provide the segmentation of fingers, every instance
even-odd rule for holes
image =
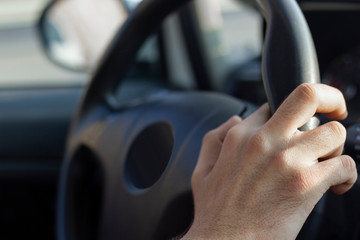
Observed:
[[[317,173],[320,178],[325,177],[325,182],[324,180],[326,191],[329,187],[335,194],[342,194],[348,191],[353,185],[356,181],[357,175],[356,165],[354,161],[350,156],[343,155],[319,163],[315,165],[317,168]]]
[[[227,133],[231,128],[242,121],[240,117],[234,116],[226,122],[217,128],[209,132],[205,135],[200,153],[199,158],[195,171],[199,174],[203,175],[207,175],[211,170],[215,164],[221,150],[222,144]]]
[[[248,133],[255,130],[259,128],[265,124],[271,116],[270,111],[268,104],[265,104],[243,121],[239,116],[235,116],[230,119],[225,123],[216,129],[211,131],[206,134],[203,140],[202,148],[200,152],[199,159],[196,167],[195,172],[202,175],[207,175],[213,168],[219,157],[225,137],[227,137],[230,128],[232,132],[230,139],[231,145],[236,144],[240,145],[240,141],[235,139],[245,139]]]
[[[245,146],[248,139],[253,134],[262,127],[271,116],[269,106],[268,104],[265,104],[247,118],[242,121],[241,124],[234,125],[228,132],[225,139],[217,162],[213,172],[219,171],[222,172],[226,169],[232,169],[233,172],[235,168],[239,166],[239,158],[235,157],[240,150]]]
[[[214,135],[221,141],[221,143],[223,142],[226,136],[226,135],[230,129],[241,122],[242,122],[242,119],[238,116],[233,116],[226,122],[217,128],[213,130]]]
[[[296,144],[297,151],[302,152],[304,157],[304,158],[317,160],[318,159],[326,159],[335,157],[341,155],[343,150],[343,146],[346,139],[346,130],[343,125],[338,122],[330,122],[320,126],[310,131],[305,132],[301,132],[298,137],[294,137],[296,138],[293,144]]]
[[[270,108],[267,102],[258,109],[243,121],[243,125],[244,124],[249,128],[257,128],[262,126],[270,119],[271,115]]]
[[[227,137],[227,144],[224,145],[232,145],[232,143],[234,143],[241,146],[241,142],[240,138],[246,140],[246,137],[260,128],[268,121],[271,116],[270,108],[268,104],[266,104],[268,103],[264,104],[258,109],[254,112],[248,117],[244,120],[243,119],[242,123],[237,125],[232,128]]]
[[[322,84],[302,84],[294,91],[288,97],[275,113],[269,122],[269,124],[273,131],[289,134],[293,134],[296,130],[302,126],[316,113],[325,113],[330,118],[337,120],[344,119],[347,115],[347,110],[344,98],[341,92],[335,88]]]

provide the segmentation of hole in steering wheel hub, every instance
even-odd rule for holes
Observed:
[[[159,122],[149,126],[138,134],[131,146],[128,154],[125,166],[125,175],[127,182],[139,189],[143,189],[151,187],[161,176],[165,170],[170,160],[174,143],[174,137],[171,125],[165,122]]]

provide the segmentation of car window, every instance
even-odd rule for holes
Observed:
[[[50,61],[45,55],[40,43],[36,27],[39,16],[50,0],[1,0],[0,5],[0,87],[29,86],[49,86],[83,84],[89,79],[89,74],[71,71],[60,67]],[[214,85],[220,85],[230,69],[252,58],[260,55],[261,49],[261,27],[262,19],[258,13],[243,3],[233,0],[197,0],[200,25],[213,75],[216,81]],[[129,76],[140,78],[160,78],[164,76],[160,61],[159,39],[155,38],[150,39],[143,47]],[[139,0],[129,0],[125,1],[130,11],[140,2]]]
[[[215,77],[215,86],[219,87],[224,79],[231,69],[236,67],[252,59],[261,55],[262,47],[262,26],[263,20],[259,12],[242,1],[237,0],[197,0],[196,5],[202,37],[204,42],[212,72]]]
[[[38,38],[36,26],[37,21],[42,11],[48,2],[48,0],[0,0],[0,88],[9,87],[48,86],[78,84],[83,84],[87,78],[87,74],[70,71],[61,68],[52,63],[45,57]]]
[[[118,12],[112,11],[113,15],[105,17],[100,14],[108,13],[110,9],[105,6],[105,1],[71,0],[73,1],[63,0],[56,2],[56,10],[51,12],[51,18],[47,26],[54,53],[60,59],[70,60],[70,64],[75,62],[73,70],[77,68],[79,56],[87,58],[85,62],[90,66],[87,73],[65,69],[50,61],[46,56],[44,50],[40,44],[40,39],[36,25],[44,8],[49,4],[50,0],[1,0],[0,5],[0,87],[56,86],[81,85],[85,84],[96,67],[112,37],[124,21],[127,13],[122,10],[120,16],[113,16]],[[159,47],[159,41],[158,37],[151,37],[142,48],[128,76],[132,78],[159,78],[163,76],[160,64]],[[128,0],[124,2],[130,12],[140,1]],[[114,6],[122,7],[121,3],[116,0],[106,0]],[[104,31],[112,31],[108,34],[98,34]],[[94,18],[98,19],[95,24],[91,22]],[[70,44],[63,39],[70,38]],[[113,23],[109,23],[109,17]]]

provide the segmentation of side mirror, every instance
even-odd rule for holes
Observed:
[[[109,43],[116,32],[128,16],[128,11],[120,0],[55,0],[50,2],[43,12],[38,24],[38,28],[42,44],[46,54],[50,60],[59,65],[68,69],[78,71],[85,71],[89,72],[93,71]]]
[[[123,0],[123,2],[125,6],[129,12],[135,9],[137,6],[138,5],[143,1],[141,0]]]

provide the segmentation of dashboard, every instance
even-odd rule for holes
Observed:
[[[300,1],[300,5],[308,22],[310,29],[312,33],[318,56],[322,82],[334,86],[343,92],[348,105],[349,117],[344,122],[345,126],[360,122],[360,31],[356,26],[360,19],[360,1]]]
[[[349,113],[349,117],[346,121],[350,123],[360,123],[360,46],[358,46],[341,55],[333,60],[325,71],[323,75],[322,81],[327,84],[335,87],[342,91],[347,102]]]

